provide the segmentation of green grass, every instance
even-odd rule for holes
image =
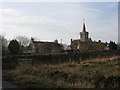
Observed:
[[[105,60],[101,61],[99,59],[96,63],[96,61],[92,61],[82,62],[81,64],[71,63],[62,64],[56,65],[40,65],[36,66],[26,65],[19,65],[16,69],[12,71],[9,75],[10,80],[11,80],[15,83],[23,87],[30,88],[116,88],[120,87],[120,75],[119,73],[120,57],[119,57],[109,61]]]

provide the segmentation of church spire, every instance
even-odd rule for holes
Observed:
[[[83,18],[83,30],[81,31],[86,32],[85,20]]]
[[[85,25],[84,18],[83,20],[83,25],[82,32],[80,32],[80,41],[84,42],[88,42],[89,40],[88,36],[89,34],[86,30],[86,26]]]
[[[86,32],[85,22],[84,24],[83,22],[83,30],[81,31]]]

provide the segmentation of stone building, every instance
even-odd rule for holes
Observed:
[[[80,32],[80,39],[74,40],[71,39],[71,46],[73,50],[74,51],[78,51],[82,52],[89,51],[102,51],[106,50],[106,45],[103,41],[102,43],[100,39],[98,42],[94,41],[91,40],[93,39],[89,38],[89,32],[86,31],[86,27],[84,22],[83,25],[82,32]]]
[[[61,53],[63,49],[63,46],[57,42],[59,41],[57,40],[56,40],[53,42],[46,42],[38,41],[34,41],[33,37],[32,39],[31,37],[30,43],[28,47],[28,53],[33,54],[46,54],[57,53]]]

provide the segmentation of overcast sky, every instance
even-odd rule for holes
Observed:
[[[21,35],[19,36],[34,37],[39,38],[39,40],[46,41],[53,41],[58,38],[59,42],[61,42],[61,38],[63,43],[70,44],[70,39],[79,39],[79,33],[82,29],[83,17],[85,20],[87,30],[89,33],[89,37],[91,37],[93,41],[96,40],[96,41],[100,40],[104,42],[108,42],[111,40],[117,42],[118,42],[118,3],[116,2],[83,2],[85,3],[79,2],[74,2],[76,3],[70,2],[62,2],[64,3],[58,2],[20,2],[22,3],[16,2],[5,2],[7,3],[2,3],[0,9],[0,17],[2,20],[0,23],[1,28],[0,30],[0,34],[5,34],[6,39],[12,39],[16,36]]]

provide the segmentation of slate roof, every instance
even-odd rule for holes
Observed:
[[[42,47],[40,46],[48,46],[52,47],[57,46],[62,47],[64,46],[58,43],[52,42],[47,42],[37,41],[33,41],[34,44],[37,49],[38,47],[38,49]]]

